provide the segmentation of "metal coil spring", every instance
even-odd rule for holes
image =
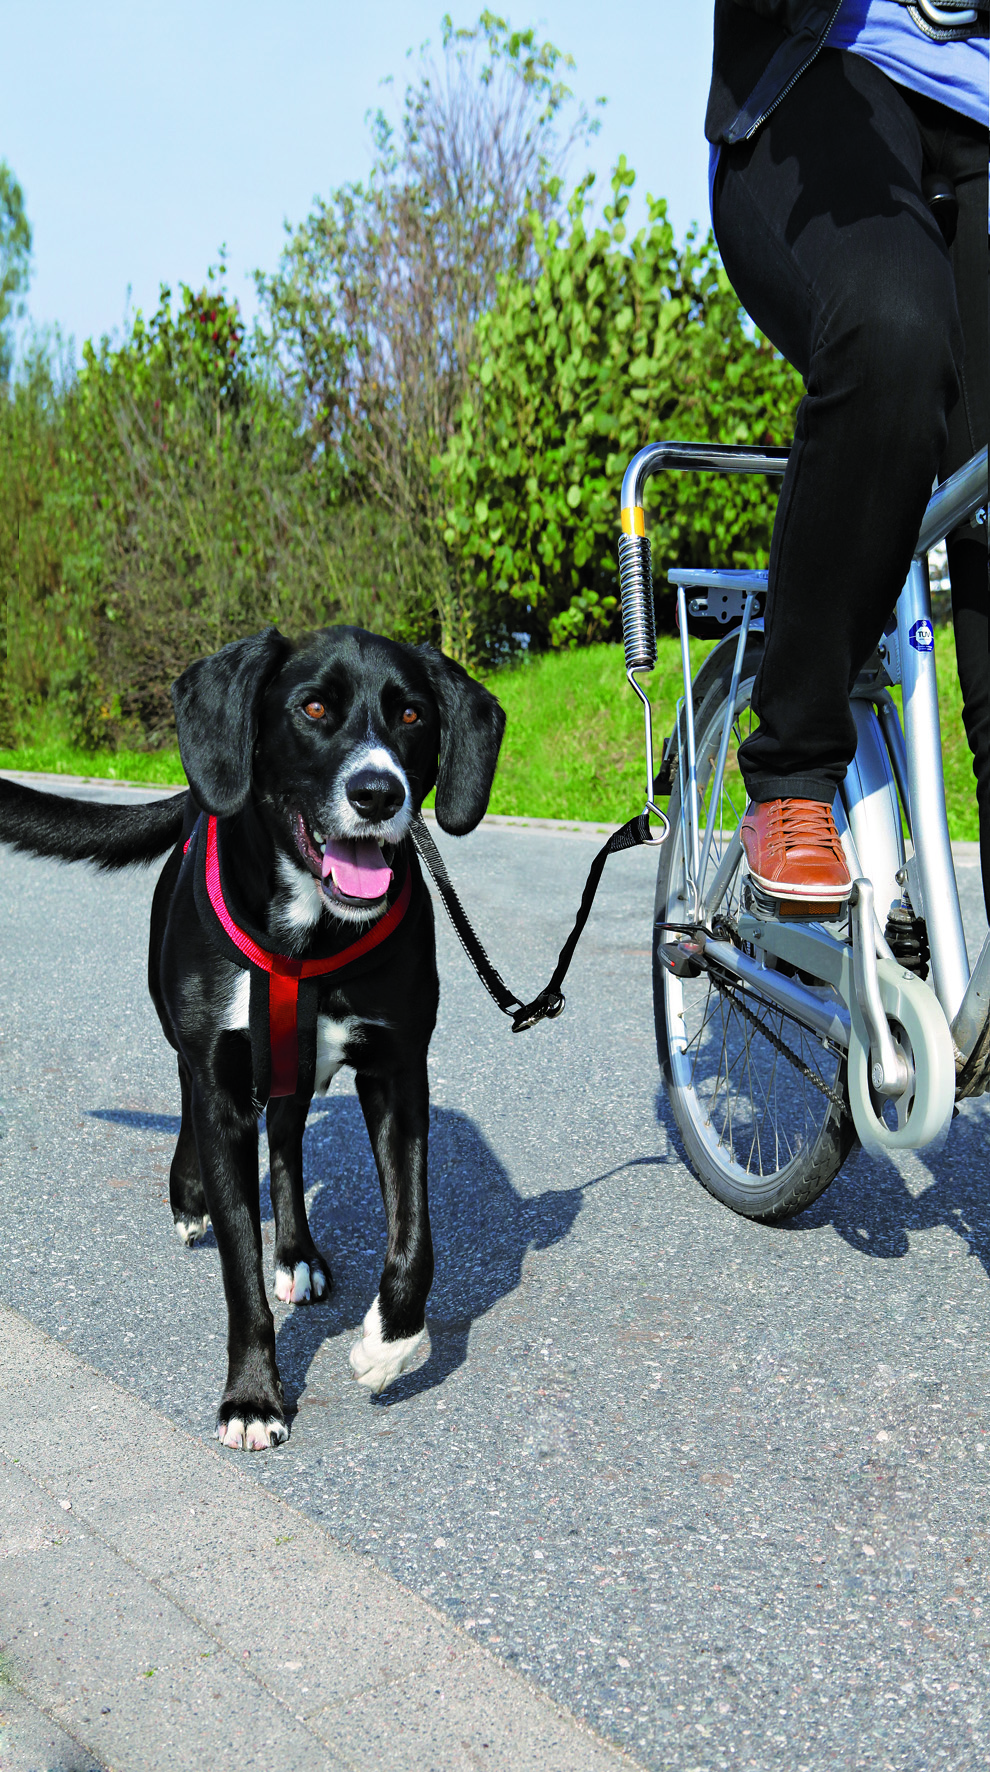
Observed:
[[[650,543],[648,537],[621,534],[618,544],[622,623],[626,670],[653,669],[657,657]]]

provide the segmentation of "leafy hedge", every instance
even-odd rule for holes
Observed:
[[[559,171],[569,145],[595,127],[583,114],[561,135],[569,101],[557,48],[485,11],[470,31],[443,24],[443,62],[424,62],[406,92],[397,128],[378,117],[370,179],[330,193],[289,236],[277,272],[257,277],[262,319],[249,337],[218,267],[203,290],[163,288],[156,313],[135,318],[122,342],[86,344],[78,370],[40,342],[8,385],[0,348],[0,591],[4,597],[0,744],[50,737],[89,747],[167,746],[173,733],[168,686],[189,660],[272,621],[291,632],[346,620],[408,640],[431,639],[480,670],[520,651],[571,646],[616,635],[616,541],[621,470],[638,447],[663,435],[764,445],[789,438],[800,380],[743,318],[709,235],[676,242],[662,201],[649,200],[647,226],[625,239],[632,170],[620,160],[602,227],[590,225],[591,180],[581,182],[565,207]],[[660,583],[665,563],[766,563],[775,490],[760,480],[682,476],[654,483],[650,514]],[[0,165],[0,331],[25,280],[30,238],[17,181]]]
[[[291,632],[335,621],[354,621],[416,639],[424,621],[403,599],[397,524],[372,505],[348,501],[330,464],[314,453],[296,405],[243,332],[237,309],[218,285],[196,292],[184,286],[174,307],[168,289],[148,323],[139,315],[122,347],[86,345],[79,374],[62,375],[46,353],[38,352],[0,405],[0,573],[6,610],[0,736],[27,738],[41,723],[84,745],[159,745],[173,737],[169,685],[189,660],[273,621]]]
[[[747,328],[710,236],[676,245],[664,202],[648,199],[649,223],[626,245],[624,220],[634,175],[622,160],[613,178],[613,200],[604,213],[609,226],[588,231],[586,216],[591,184],[580,185],[568,206],[569,227],[556,221],[534,232],[538,272],[531,284],[504,277],[496,305],[477,325],[476,389],[464,404],[459,431],[441,463],[450,492],[445,540],[467,575],[477,615],[493,629],[525,629],[541,645],[587,641],[615,629],[619,487],[626,462],[644,443],[664,437],[755,444],[790,441],[801,380],[760,335]],[[766,565],[776,494],[762,479],[675,475],[652,488],[651,531],[657,558],[669,565]]]

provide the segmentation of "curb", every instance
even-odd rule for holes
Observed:
[[[83,790],[91,797],[122,795],[138,795],[144,798],[161,798],[185,791],[183,787],[103,777],[93,778],[57,773],[0,770],[0,778],[47,791]],[[622,826],[614,823],[527,817],[514,815],[486,815],[482,822],[483,826],[540,829],[584,835],[609,835]],[[435,823],[435,814],[431,808],[426,808],[423,817]]]
[[[242,1473],[241,1458],[193,1436],[103,1376],[10,1308],[1,1306],[0,1444],[0,1641],[5,1679],[17,1694],[0,1741],[5,1766],[10,1748],[32,1749],[43,1721],[115,1772],[199,1772],[199,1767],[280,1767],[281,1772],[472,1772],[482,1764],[493,1772],[619,1772],[637,1765],[364,1555],[344,1549],[313,1521]]]
[[[118,792],[150,798],[166,797],[184,790],[180,787],[120,780],[102,777],[90,778],[65,774],[23,772],[0,770],[0,778],[50,791],[68,788],[84,789],[94,798],[102,791],[112,795]],[[616,823],[556,819],[518,815],[486,814],[478,828],[535,830],[584,836],[609,836],[622,827]],[[954,840],[951,844],[953,858],[957,865],[969,866],[980,863],[980,846],[978,841]],[[425,808],[424,817],[432,823],[436,823],[433,809]]]

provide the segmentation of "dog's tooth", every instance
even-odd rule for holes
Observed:
[[[326,838],[322,832],[314,828],[313,831],[313,837],[316,844],[322,848],[325,847],[326,842]]]

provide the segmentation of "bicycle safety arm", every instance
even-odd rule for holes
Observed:
[[[647,481],[655,474],[666,469],[728,473],[758,473],[778,475],[784,473],[789,455],[789,449],[775,447],[767,448],[665,441],[645,446],[630,461],[623,476],[621,500],[623,533],[645,535],[643,498]]]
[[[657,656],[650,538],[646,534],[643,500],[646,483],[653,474],[665,469],[699,471],[783,474],[789,452],[784,449],[668,442],[647,445],[634,456],[625,472],[622,485],[621,532],[618,546],[621,611],[627,680],[644,707],[646,775],[646,811],[667,820],[654,802],[654,759],[651,703],[636,674],[654,669]],[[689,671],[685,663],[685,692],[691,713]],[[687,648],[686,622],[682,627],[682,648]]]

